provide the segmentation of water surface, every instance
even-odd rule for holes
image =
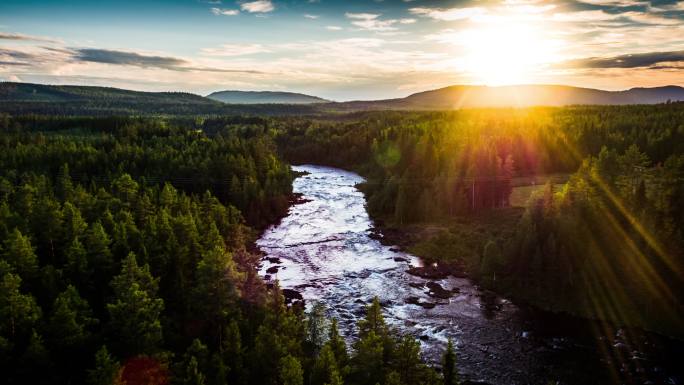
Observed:
[[[448,338],[457,344],[460,371],[466,379],[495,384],[516,384],[557,382],[565,384],[604,383],[610,380],[632,379],[632,371],[640,377],[632,383],[657,383],[661,380],[679,384],[680,378],[671,374],[660,365],[659,359],[646,355],[643,350],[653,340],[627,345],[626,330],[615,330],[597,338],[595,332],[596,324],[568,317],[552,315],[518,307],[506,299],[482,293],[469,279],[451,277],[441,280],[428,280],[405,273],[408,267],[421,265],[419,258],[382,244],[372,237],[373,224],[366,211],[364,195],[354,186],[364,181],[358,174],[332,168],[307,165],[292,167],[296,171],[307,173],[293,180],[293,192],[303,194],[306,203],[294,205],[279,224],[266,230],[256,244],[266,253],[260,272],[267,280],[278,279],[282,287],[299,291],[308,303],[314,300],[321,301],[327,306],[330,316],[338,319],[341,330],[351,343],[354,339],[355,324],[364,313],[364,308],[376,295],[382,303],[386,321],[402,333],[409,333],[420,339],[425,358],[437,363]],[[436,283],[453,295],[449,298],[437,298],[431,288]],[[659,350],[654,355],[665,354]]]

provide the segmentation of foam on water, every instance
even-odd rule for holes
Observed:
[[[314,300],[324,302],[330,316],[338,319],[341,331],[353,343],[356,322],[364,315],[364,307],[376,296],[380,299],[387,323],[403,333],[409,333],[420,339],[425,358],[437,363],[446,343],[450,338],[457,345],[461,375],[495,384],[528,383],[547,383],[549,379],[560,379],[562,383],[583,383],[596,378],[587,376],[587,368],[599,362],[595,350],[571,341],[573,337],[536,337],[535,327],[540,328],[538,319],[528,317],[509,301],[489,293],[483,293],[467,279],[450,277],[435,282],[447,290],[453,290],[454,295],[449,299],[433,298],[425,285],[427,280],[407,274],[406,270],[421,263],[419,258],[384,245],[370,236],[373,224],[366,211],[364,195],[354,186],[364,181],[359,175],[338,169],[309,165],[292,167],[296,171],[307,173],[293,180],[293,192],[302,194],[306,202],[294,205],[280,223],[266,230],[256,244],[267,254],[260,269],[260,275],[279,280],[281,287],[298,290],[309,304]],[[267,274],[267,269],[278,266],[277,274]]]

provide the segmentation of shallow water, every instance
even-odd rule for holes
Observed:
[[[681,376],[669,355],[683,353],[682,344],[647,336],[565,316],[556,316],[519,307],[507,300],[490,294],[484,295],[469,279],[452,277],[434,281],[454,294],[448,299],[436,298],[424,284],[431,281],[407,274],[405,270],[422,262],[416,257],[384,245],[370,236],[374,225],[366,212],[364,195],[354,186],[364,180],[359,175],[334,168],[307,165],[293,167],[294,171],[307,172],[293,181],[293,192],[302,194],[306,202],[294,205],[279,224],[266,230],[257,244],[266,255],[259,272],[268,280],[278,279],[282,287],[299,291],[307,302],[320,301],[326,305],[330,316],[338,319],[341,330],[352,343],[354,326],[363,313],[365,305],[377,295],[382,303],[386,321],[402,333],[409,333],[420,339],[425,358],[437,363],[447,340],[452,339],[457,345],[460,372],[465,379],[495,384],[553,383],[572,384],[619,382],[624,383],[681,383]]]

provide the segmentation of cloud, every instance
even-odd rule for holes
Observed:
[[[240,14],[239,10],[231,9],[223,9],[215,7],[211,8],[211,12],[215,15],[220,16],[218,15],[230,16],[234,16]]]
[[[0,60],[0,67],[5,66],[29,66],[32,64],[25,62],[20,62],[6,61]]]
[[[28,41],[34,41],[45,42],[56,43],[60,42],[59,40],[45,37],[29,35],[17,33],[0,32],[0,40],[5,40]]]
[[[313,19],[318,19],[319,17],[318,15],[306,14],[302,15],[306,18]]]
[[[130,65],[142,67],[171,68],[176,68],[188,64],[185,60],[172,57],[142,55],[138,53],[114,50],[87,48],[83,48],[75,50],[75,59],[80,61],[121,65]]]
[[[225,44],[217,48],[205,48],[201,50],[205,55],[212,56],[219,56],[228,57],[243,56],[270,52],[270,50],[266,47],[261,44]]]
[[[125,65],[146,68],[157,68],[175,71],[190,71],[209,72],[232,73],[250,73],[255,74],[263,72],[253,70],[229,69],[193,66],[186,60],[173,57],[158,56],[146,55],[134,52],[88,48],[74,49],[73,61],[88,62],[117,65]]]
[[[328,25],[330,26],[326,26],[327,31],[328,30],[335,31],[339,31],[343,29],[342,27],[333,25]]]
[[[435,8],[417,7],[415,8],[410,8],[409,12],[415,15],[427,17],[437,20],[446,21],[453,21],[467,19],[486,14],[487,12],[486,8],[476,7],[454,8],[443,9],[445,8]]]
[[[36,55],[27,52],[12,50],[14,49],[2,48],[0,46],[0,60],[4,61],[9,62],[9,60],[30,60],[28,61],[39,59]]]
[[[244,11],[251,13],[265,13],[273,11],[276,8],[270,0],[258,0],[254,1],[242,3],[240,7]]]
[[[684,51],[669,51],[667,52],[655,52],[632,54],[628,54],[611,57],[594,57],[567,61],[560,64],[561,67],[568,68],[590,68],[594,69],[605,68],[632,68],[649,67],[658,64],[663,63],[684,62]],[[671,68],[671,66],[666,67]]]
[[[386,19],[384,20],[380,19],[381,14],[363,13],[346,13],[345,15],[347,18],[352,20],[351,24],[363,30],[381,32],[394,31],[398,29],[394,26],[397,24],[410,24],[415,23],[415,19],[406,18],[402,19]]]

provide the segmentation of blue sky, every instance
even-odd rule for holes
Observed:
[[[0,5],[0,80],[64,84],[102,85],[144,90],[181,90],[203,94],[222,89],[259,90],[285,90],[308,93],[337,100],[389,98],[452,84],[486,84],[553,83],[612,89],[673,84],[684,85],[684,2],[668,0],[645,1],[633,0],[462,0],[446,1],[424,0],[271,0],[61,1],[1,0]]]

